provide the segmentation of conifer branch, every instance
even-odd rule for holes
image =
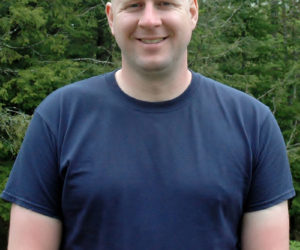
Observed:
[[[107,60],[105,61],[99,60],[92,58],[76,58],[71,60],[76,61],[90,61],[97,64],[105,64],[114,65],[114,63],[110,62]]]
[[[292,147],[296,145],[298,144],[291,145],[292,141],[294,140],[296,136],[296,132],[298,123],[298,121],[296,120],[293,126],[293,129],[290,135],[289,139],[287,143],[287,148]],[[298,143],[299,144],[300,146],[300,143]]]

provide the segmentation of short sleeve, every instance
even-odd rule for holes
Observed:
[[[36,111],[27,130],[27,131],[19,153],[13,167],[5,189],[2,193],[1,197],[5,200],[42,214],[53,217],[60,218],[60,202],[61,182],[59,176],[56,143],[56,139],[54,135],[47,124]]]
[[[257,140],[255,154],[255,160],[252,173],[251,184],[247,200],[246,211],[249,212],[268,208],[293,197],[295,193],[293,186],[291,173],[287,155],[286,146],[279,127],[272,113],[270,112],[260,128]]]

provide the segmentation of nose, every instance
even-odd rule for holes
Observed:
[[[139,26],[143,27],[144,28],[151,28],[156,27],[161,25],[161,18],[159,12],[160,11],[156,9],[153,3],[146,3],[142,13],[141,14],[139,21]]]

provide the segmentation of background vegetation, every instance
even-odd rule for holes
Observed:
[[[1,0],[0,5],[0,146],[0,191],[4,188],[10,170],[19,148],[27,126],[35,107],[52,91],[66,84],[95,75],[110,71],[120,66],[120,53],[108,29],[104,12],[105,0]],[[239,89],[255,97],[269,106],[276,117],[283,133],[287,146],[295,187],[298,193],[295,199],[290,202],[291,228],[291,239],[300,241],[300,80],[300,64],[299,60],[300,44],[299,36],[300,30],[300,0],[203,0],[200,3],[200,18],[189,49],[189,65],[191,69]],[[9,204],[0,201],[0,241],[4,248],[9,217]],[[300,249],[298,242],[291,242],[291,249]]]

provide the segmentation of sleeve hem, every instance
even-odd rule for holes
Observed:
[[[273,206],[278,204],[283,201],[288,200],[294,197],[295,195],[296,194],[294,189],[293,188],[284,193],[266,201],[261,202],[257,202],[257,203],[247,207],[245,211],[246,212],[254,212],[260,210],[266,209]]]
[[[61,216],[54,212],[49,209],[35,203],[28,201],[25,199],[9,193],[7,191],[3,191],[0,197],[1,198],[6,201],[20,206],[33,211],[44,215],[47,216],[61,220]]]

